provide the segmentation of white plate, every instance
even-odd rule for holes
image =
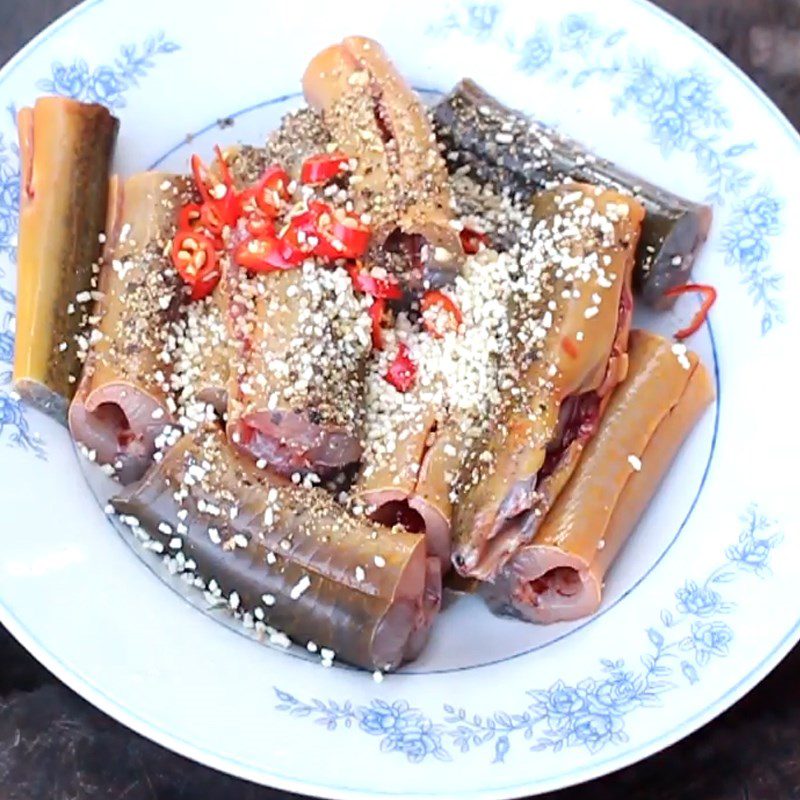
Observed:
[[[18,183],[13,111],[46,91],[109,102],[123,119],[117,159],[123,173],[159,164],[182,170],[192,149],[208,154],[214,142],[260,141],[286,109],[298,104],[299,76],[314,51],[350,32],[379,38],[417,87],[442,91],[469,74],[512,105],[521,106],[656,182],[717,206],[713,236],[695,272],[721,292],[711,323],[692,343],[717,373],[719,398],[692,436],[608,581],[602,612],[588,621],[542,628],[494,618],[475,600],[463,600],[443,612],[426,656],[403,673],[376,685],[367,673],[327,668],[257,644],[201,613],[133,555],[89,491],[65,430],[0,395],[0,497],[3,543],[0,553],[0,620],[53,672],[93,703],[139,732],[187,756],[239,776],[286,789],[331,797],[397,796],[491,798],[531,795],[605,774],[671,744],[721,712],[762,678],[798,639],[800,615],[795,458],[800,448],[800,431],[788,406],[796,399],[793,367],[800,330],[797,220],[800,216],[797,134],[762,94],[718,53],[672,19],[639,0],[563,0],[557,3],[438,4],[295,3],[276,12],[261,0],[136,0],[91,0],[61,19],[0,72],[0,189],[0,378],[8,384],[13,345],[14,253]],[[646,321],[668,333],[693,314],[695,301],[685,300],[675,313]],[[230,115],[237,124],[222,131],[214,122]]]

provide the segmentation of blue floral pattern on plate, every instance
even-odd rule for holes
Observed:
[[[156,56],[177,52],[179,45],[168,39],[163,31],[159,31],[139,46],[134,44],[122,45],[119,56],[111,65],[101,65],[92,69],[83,59],[77,59],[70,64],[54,62],[51,68],[51,76],[38,82],[36,87],[43,92],[106,105],[114,110],[126,105],[125,94],[132,89],[156,66]],[[0,296],[3,306],[0,310],[2,325],[0,329],[0,436],[13,445],[29,449],[44,458],[43,444],[31,433],[25,414],[24,406],[15,393],[2,390],[11,384],[14,337],[14,294],[2,288]],[[0,254],[14,261],[19,219],[19,151],[16,143],[9,143],[0,133]],[[5,271],[0,264],[0,280],[5,276]],[[13,107],[8,110],[16,121],[16,114]]]
[[[752,194],[755,175],[745,165],[747,155],[757,150],[754,142],[730,140],[731,119],[725,107],[718,98],[714,82],[700,69],[674,71],[637,52],[627,41],[625,29],[600,27],[592,14],[569,14],[556,25],[539,24],[532,33],[524,36],[503,29],[501,8],[493,4],[466,3],[427,29],[431,35],[442,36],[459,33],[481,42],[496,41],[515,57],[518,71],[528,75],[541,74],[552,82],[568,82],[575,90],[597,77],[618,87],[612,102],[615,115],[627,111],[636,114],[648,127],[650,138],[667,159],[678,151],[693,156],[698,169],[707,179],[707,200],[719,208],[733,204],[734,210],[724,225],[722,236],[727,265],[737,269],[755,308],[761,313],[760,328],[763,336],[785,319],[781,300],[782,278],[769,263],[770,239],[782,233],[781,212],[784,204],[765,186]]]
[[[762,580],[770,574],[769,562],[774,549],[783,539],[774,522],[752,504],[741,517],[742,528],[737,541],[726,549],[724,562],[701,582],[691,580],[675,591],[675,607],[662,609],[659,622],[645,631],[647,648],[637,665],[628,665],[622,659],[602,659],[597,674],[570,686],[561,679],[547,689],[529,689],[527,704],[516,712],[498,711],[488,715],[471,714],[463,707],[445,703],[441,721],[435,721],[403,700],[372,700],[368,706],[314,698],[306,702],[275,686],[277,709],[294,717],[312,719],[329,730],[356,729],[379,740],[380,751],[403,753],[410,763],[418,763],[429,757],[450,762],[456,753],[468,753],[475,749],[490,749],[493,763],[503,763],[514,741],[523,740],[532,751],[555,751],[579,746],[594,754],[606,746],[627,742],[626,719],[638,709],[661,705],[664,694],[701,681],[702,671],[712,661],[728,657],[736,635],[724,617],[735,607],[732,601],[724,599],[725,586],[749,575]]]
[[[119,56],[111,65],[100,65],[92,70],[84,59],[76,59],[70,64],[55,62],[52,66],[51,77],[37,82],[37,88],[46,93],[59,95],[83,101],[99,103],[114,109],[126,106],[125,92],[139,85],[139,80],[155,67],[157,56],[176,52],[180,46],[168,39],[163,31],[159,31],[140,46],[133,44],[122,45]]]

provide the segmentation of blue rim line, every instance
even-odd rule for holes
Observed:
[[[494,787],[461,797],[499,797],[509,792],[528,792],[536,787],[549,788],[564,788],[627,766],[671,744],[709,721],[728,708],[762,678],[764,669],[771,671],[800,636],[799,619],[773,649],[746,675],[714,702],[670,730],[633,749],[624,750],[600,762],[593,762],[581,768],[544,779]],[[135,721],[137,730],[147,737],[155,730],[165,747],[173,747],[177,744],[185,755],[194,759],[197,753],[204,753],[209,757],[206,763],[231,764],[241,767],[244,773],[275,781],[292,790],[346,793],[370,797],[380,794],[372,790],[310,783],[307,779],[273,773],[241,763],[230,757],[220,758],[178,738],[130,712],[68,668],[33,636],[0,599],[0,606],[15,624],[18,640],[26,639],[41,651],[43,664],[49,657],[61,673],[60,678],[77,691],[87,688],[99,698],[113,717],[113,710]],[[649,12],[693,42],[721,68],[731,74],[781,126],[800,150],[800,135],[773,102],[737,67],[708,42],[683,23],[646,0],[628,0]],[[84,0],[83,4],[66,14],[36,37],[0,70],[1,86],[25,60],[64,27],[105,0]],[[408,796],[434,796],[429,794],[402,792]],[[557,785],[560,779],[566,779],[570,782]],[[607,772],[602,769],[608,765],[613,765]]]

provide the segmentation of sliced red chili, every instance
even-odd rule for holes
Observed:
[[[670,298],[691,293],[699,293],[703,298],[700,310],[695,315],[688,326],[679,330],[675,334],[675,339],[682,340],[688,338],[700,329],[707,319],[710,310],[714,304],[717,298],[717,292],[715,288],[709,285],[689,283],[684,285],[667,290],[663,296]]]
[[[282,256],[286,262],[292,265],[299,265],[312,255],[313,248],[311,244],[308,240],[308,234],[300,227],[291,223],[277,238]]]
[[[237,204],[231,193],[226,197],[219,201],[206,201],[201,208],[201,226],[208,230],[212,234],[219,237],[223,232],[226,226],[230,226],[234,224],[238,218],[239,214]]]
[[[561,342],[562,349],[572,358],[574,359],[578,358],[579,354],[578,346],[574,339],[569,336],[565,336]]]
[[[331,232],[333,239],[342,245],[340,257],[351,259],[360,258],[366,252],[371,236],[371,229],[360,221],[359,217],[349,215],[342,217],[334,216]]]
[[[368,311],[372,324],[372,329],[371,331],[373,348],[377,350],[383,350],[384,343],[383,338],[382,324],[386,308],[386,301],[381,298],[374,300]]]
[[[201,227],[201,206],[197,203],[188,203],[181,208],[178,219],[178,230],[194,231]]]
[[[217,259],[214,242],[204,235],[193,231],[179,231],[173,239],[172,252],[172,261],[181,277],[192,289],[191,296],[193,300],[201,299],[212,291],[219,280],[220,275],[217,265]]]
[[[348,168],[348,156],[340,150],[332,153],[323,153],[312,156],[305,160],[301,169],[301,182],[305,184],[320,185],[327,183]]]
[[[228,187],[232,189],[234,185],[233,177],[229,167],[220,147],[216,144],[214,148],[222,178],[222,182]]]
[[[426,293],[423,297],[421,303],[421,308],[423,315],[423,323],[426,329],[435,337],[442,338],[448,330],[457,330],[462,323],[463,317],[460,308],[449,296],[438,290],[433,290]],[[435,318],[425,313],[432,309],[440,309],[445,312],[448,318],[447,322],[443,325],[441,319],[441,314],[437,312]]]
[[[478,232],[469,228],[463,228],[460,232],[460,238],[463,250],[468,255],[473,255],[479,252],[482,246],[488,247],[490,242],[489,238],[486,234]]]
[[[278,166],[270,166],[264,172],[254,188],[255,201],[259,209],[267,215],[275,216],[281,211],[282,205],[291,198],[287,188],[291,180],[285,170]]]
[[[196,187],[204,201],[213,199],[211,193],[211,189],[213,184],[209,170],[198,154],[193,154],[191,158],[191,167]]]
[[[234,260],[242,266],[254,272],[270,272],[286,270],[296,268],[297,264],[293,264],[285,259],[282,254],[279,240],[274,237],[263,237],[249,240],[239,245],[234,252]]]
[[[408,348],[404,343],[399,343],[398,350],[384,378],[399,391],[404,393],[410,390],[416,381],[417,367],[411,359]]]
[[[397,279],[390,275],[384,278],[377,278],[370,272],[363,269],[360,265],[356,264],[348,268],[354,290],[361,292],[377,299],[396,300],[401,299],[403,295],[402,289]]]
[[[245,226],[248,233],[257,238],[275,236],[275,231],[273,220],[259,214],[251,214],[246,221]]]

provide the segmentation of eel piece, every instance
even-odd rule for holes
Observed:
[[[494,582],[480,588],[493,609],[533,622],[546,623],[576,619],[594,613],[600,605],[605,574],[629,537],[686,437],[715,396],[709,375],[693,353],[658,336],[641,330],[631,333],[629,376],[615,391],[595,437],[589,443],[571,479],[540,526],[533,541],[518,550]]]
[[[85,447],[91,458],[126,483],[139,479],[149,465],[156,447],[155,440],[166,426],[175,422],[177,408],[170,381],[176,351],[183,286],[167,253],[181,207],[192,192],[189,178],[154,171],[134,175],[123,182],[112,181],[109,233],[100,278],[100,294],[92,321],[96,323],[87,341],[88,350],[81,380],[69,411],[69,425],[73,438]]]
[[[709,206],[693,202],[652,184],[593,154],[582,145],[563,136],[553,129],[501,104],[473,81],[465,78],[434,109],[434,120],[438,136],[450,153],[448,164],[454,170],[466,165],[476,179],[515,193],[530,194],[562,180],[569,179],[605,186],[635,197],[646,209],[634,275],[634,287],[648,305],[661,309],[671,307],[676,300],[665,297],[665,291],[688,282],[695,261],[708,236],[712,220],[712,210]]]
[[[110,171],[119,123],[105,107],[60,97],[39,98],[33,108],[23,108],[18,115],[21,169],[16,332],[13,377],[15,388],[26,401],[65,424],[68,406],[74,394],[81,365],[76,341],[85,325],[85,315],[73,307],[88,311],[96,266],[102,251],[102,236],[106,222]]]
[[[632,198],[584,184],[569,184],[535,197],[535,225],[531,250],[540,276],[532,284],[531,309],[524,294],[520,297],[519,370],[495,425],[475,457],[464,465],[454,521],[453,563],[461,575],[490,581],[520,545],[529,541],[577,464],[581,451],[594,434],[611,390],[624,378],[627,368],[627,347],[633,307],[630,285],[633,262],[644,211]]]
[[[447,169],[437,145],[426,109],[377,42],[361,37],[349,37],[321,52],[310,63],[303,77],[303,89],[310,106],[320,111],[337,147],[357,162],[350,183],[358,209],[371,214],[375,246],[408,254],[413,281],[435,287],[452,283],[463,263],[463,252],[458,234],[451,225],[453,219]]]
[[[417,656],[422,649],[441,600],[441,582],[437,562],[427,558],[421,538],[349,515],[325,490],[295,486],[277,474],[257,468],[233,449],[220,429],[204,428],[181,438],[136,486],[129,487],[112,502],[126,521],[140,527],[172,553],[180,551],[210,593],[226,598],[233,611],[245,613],[313,650],[328,648],[341,660],[372,670],[390,670]]]

